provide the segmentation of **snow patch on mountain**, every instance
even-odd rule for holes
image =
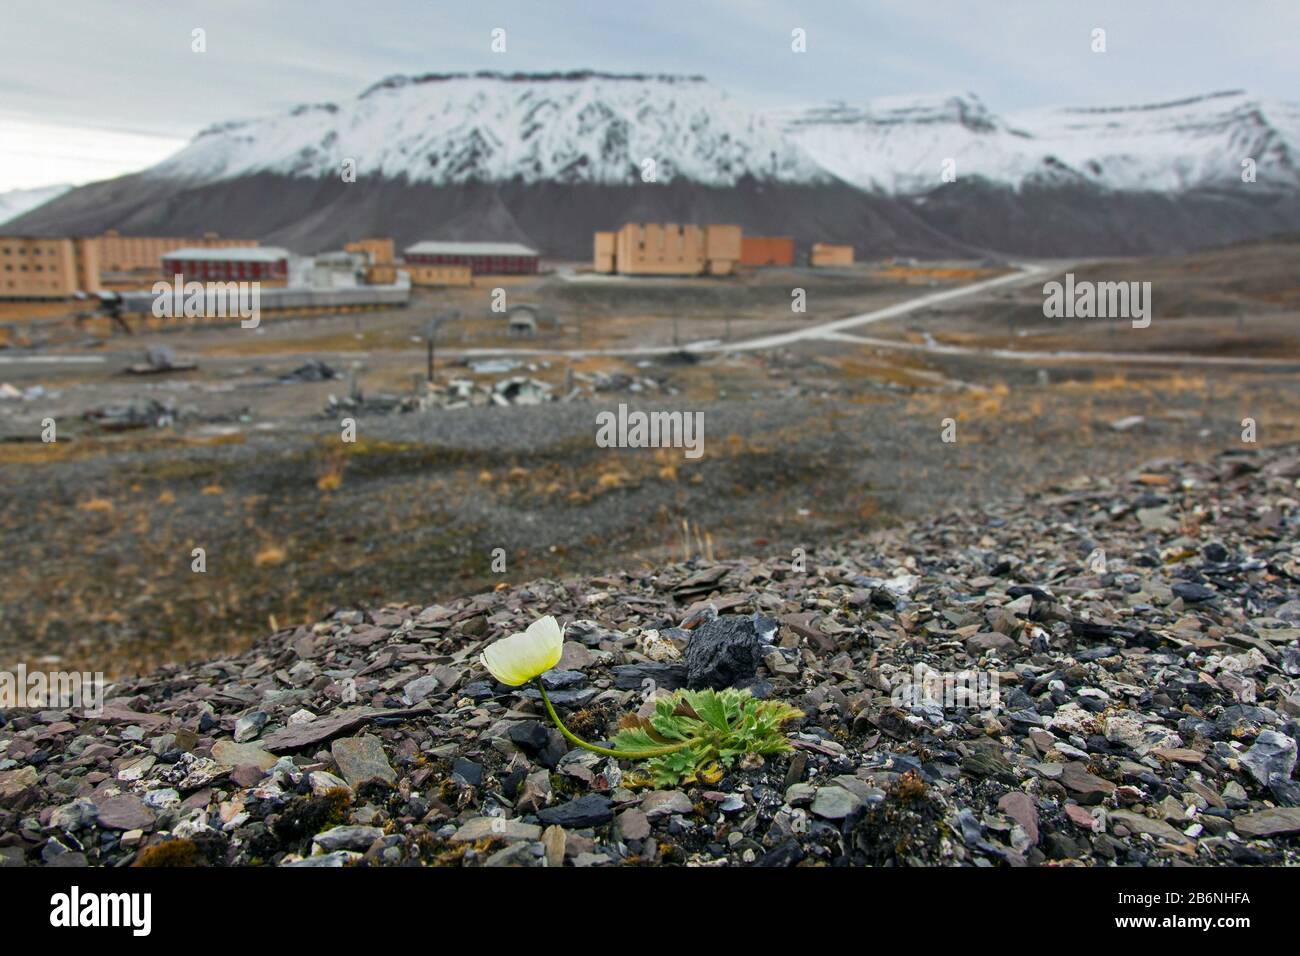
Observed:
[[[1242,186],[1243,159],[1254,159],[1257,184],[1267,188],[1300,189],[1300,104],[1252,97],[1238,90],[1149,105],[1106,108],[1043,108],[996,116],[972,93],[868,100],[865,104],[773,111],[767,115],[825,169],[860,188],[897,195],[922,193],[943,185],[944,160],[954,160],[957,177],[978,177],[1017,189],[1028,183],[1088,183],[1111,190],[1179,192],[1195,188]]]
[[[958,179],[980,178],[1018,190],[1026,185],[1088,185],[1110,190],[1174,192],[1205,188],[1241,188],[1242,160],[1253,159],[1260,189],[1300,189],[1300,105],[1231,91],[1154,104],[1103,108],[1043,108],[998,115],[972,93],[950,93],[757,112],[743,108],[701,77],[583,72],[539,74],[467,73],[389,77],[347,103],[305,105],[271,118],[218,124],[148,173],[184,181],[213,182],[266,172],[299,177],[340,177],[348,160],[359,176],[443,185],[483,182],[641,184],[648,159],[655,163],[655,180],[727,187],[746,179],[802,185],[840,180],[869,191],[906,198],[944,185],[945,160],[952,160]]]
[[[151,170],[152,175],[211,182],[263,172],[310,177],[341,176],[346,159],[354,162],[358,176],[377,176],[438,185],[504,181],[618,184],[641,183],[647,160],[654,160],[656,182],[684,179],[705,185],[730,186],[744,178],[789,182],[816,182],[829,178],[766,119],[742,108],[700,77],[625,75],[579,72],[559,74],[434,74],[418,77],[392,77],[373,86],[349,103],[302,106],[282,116],[217,125],[201,132],[188,146]]]
[[[65,193],[73,187],[67,183],[36,188],[12,190],[0,193],[0,226],[5,223]]]

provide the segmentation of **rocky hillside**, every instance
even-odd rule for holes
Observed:
[[[541,580],[447,603],[338,610],[315,625],[278,631],[245,656],[161,670],[114,686],[103,715],[92,719],[59,709],[7,710],[0,728],[0,860],[9,865],[359,865],[578,866],[729,863],[739,865],[1297,864],[1300,788],[1294,776],[1300,719],[1300,547],[1296,533],[1300,448],[1286,447],[1199,462],[1151,461],[1129,473],[1089,479],[809,553],[805,568],[771,557],[625,571],[588,579]],[[654,697],[686,684],[732,683],[799,708],[786,753],[740,759],[708,781],[637,787],[638,766],[570,748],[543,715],[536,692],[497,685],[477,660],[484,645],[549,613],[568,626],[561,662],[545,679],[572,729],[590,739],[608,738],[626,713],[648,714]],[[935,680],[973,670],[997,694],[966,702],[945,700]],[[717,653],[734,640],[751,642],[719,668]]]

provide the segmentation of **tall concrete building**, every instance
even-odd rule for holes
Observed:
[[[351,253],[362,253],[368,257],[369,264],[379,266],[393,263],[395,256],[395,244],[393,238],[370,237],[345,244],[344,251]]]
[[[634,275],[730,275],[741,256],[741,227],[730,225],[681,225],[673,223],[626,224],[616,232],[597,232],[594,238],[594,268],[596,272]]]
[[[149,236],[124,236],[110,229],[98,238],[100,267],[105,272],[132,272],[145,271],[156,274],[165,253],[182,248],[222,249],[227,248],[250,248],[259,246],[258,240],[222,238],[215,233],[208,233],[196,238],[180,238]]]
[[[95,237],[60,238],[17,236],[0,236],[0,299],[63,299],[72,297],[79,292],[90,294],[99,291],[99,244]]]

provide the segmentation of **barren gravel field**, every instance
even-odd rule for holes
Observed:
[[[86,340],[49,325],[47,348],[0,351],[0,378],[14,393],[0,405],[0,524],[6,543],[0,597],[0,661],[52,664],[118,673],[243,649],[266,630],[308,621],[335,608],[439,600],[540,576],[653,566],[674,559],[764,554],[774,559],[1010,492],[1122,472],[1147,459],[1243,448],[1243,419],[1254,419],[1262,446],[1300,439],[1300,396],[1294,367],[1270,363],[1293,353],[1294,305],[1284,291],[1297,246],[1283,243],[1237,255],[1241,268],[1206,277],[1203,256],[1159,263],[1162,289],[1179,281],[1180,316],[1146,330],[1056,323],[1052,347],[1126,349],[1135,363],[1080,357],[1019,363],[981,352],[928,352],[924,342],[964,341],[980,350],[1024,347],[1018,320],[998,324],[995,314],[1023,315],[1042,282],[1012,284],[880,323],[862,334],[921,343],[911,351],[816,336],[767,349],[727,348],[907,302],[1007,273],[1007,269],[889,267],[840,276],[759,275],[731,287],[717,282],[593,283],[558,276],[517,290],[556,319],[525,343],[536,355],[487,355],[521,346],[472,307],[484,290],[464,290],[398,313],[268,321],[264,336],[211,327]],[[677,449],[600,448],[595,444],[597,413],[619,406],[703,412],[706,454],[694,461]],[[1232,339],[1241,320],[1260,332],[1241,353],[1262,360],[1260,367],[1143,365],[1141,356],[1166,350],[1164,327],[1213,313],[1231,295],[1235,314],[1219,321],[1221,338]],[[426,389],[421,329],[429,314],[455,307],[462,315],[440,331],[437,386]],[[140,376],[123,374],[151,346],[199,368]],[[787,303],[791,279],[809,284],[809,312],[792,318]],[[39,441],[45,417],[58,421],[57,443]],[[356,441],[342,441],[341,420],[356,421]]]

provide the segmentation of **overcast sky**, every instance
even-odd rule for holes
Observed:
[[[1300,100],[1300,0],[639,0],[102,0],[0,0],[0,190],[106,178],[157,162],[210,122],[275,113],[302,102],[344,101],[389,74],[488,69],[516,71],[581,69],[703,74],[741,100],[756,106],[863,100],[877,96],[959,90],[976,92],[995,113],[1029,106],[1129,104],[1239,87],[1266,97]],[[490,32],[498,26],[507,30],[507,53],[490,52]],[[798,26],[807,32],[807,53],[791,53],[791,31]],[[1107,53],[1091,53],[1091,31],[1106,29]],[[206,30],[206,53],[191,51],[194,29]]]

